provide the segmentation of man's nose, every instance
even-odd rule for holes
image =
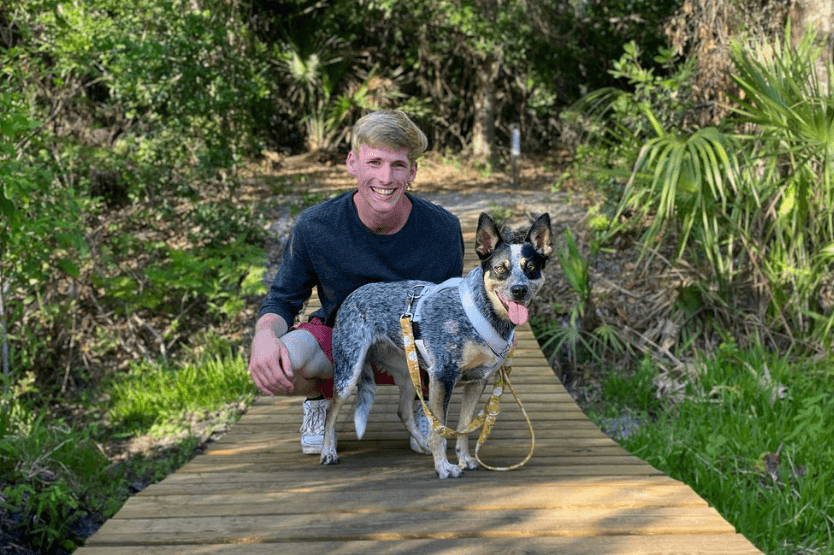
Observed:
[[[387,165],[383,167],[382,175],[383,174],[382,178],[384,183],[391,183],[394,179],[395,173],[396,171],[394,167],[390,165]]]

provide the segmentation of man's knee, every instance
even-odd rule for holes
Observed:
[[[281,337],[281,341],[286,345],[290,355],[290,359],[294,373],[299,374],[306,379],[322,379],[333,378],[333,366],[314,336],[306,330],[293,330]]]

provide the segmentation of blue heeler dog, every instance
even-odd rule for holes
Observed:
[[[479,466],[470,453],[468,437],[459,437],[456,446],[459,465],[450,464],[446,455],[446,440],[432,430],[427,438],[418,430],[412,410],[415,391],[408,372],[399,320],[402,314],[413,309],[413,301],[418,300],[414,322],[421,368],[426,369],[429,377],[429,409],[444,425],[453,389],[459,381],[464,385],[458,430],[464,430],[471,420],[487,381],[501,365],[512,344],[515,326],[528,321],[528,305],[544,281],[542,270],[551,252],[551,231],[549,214],[542,214],[526,232],[500,232],[490,215],[481,213],[474,244],[481,263],[462,278],[436,286],[430,282],[408,281],[370,284],[359,288],[346,298],[337,315],[333,334],[334,380],[334,398],[326,421],[321,464],[338,464],[335,426],[340,409],[356,387],[355,429],[359,438],[363,436],[375,391],[371,362],[391,374],[400,390],[399,416],[424,453],[433,453],[435,469],[440,478],[459,477],[464,469],[474,469]]]

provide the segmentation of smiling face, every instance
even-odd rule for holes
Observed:
[[[405,194],[408,185],[416,176],[417,162],[410,162],[405,149],[393,150],[362,145],[358,156],[353,150],[348,154],[346,165],[348,173],[357,179],[358,191],[354,198],[360,217],[367,226],[372,229],[379,227],[379,223],[389,221],[404,224],[401,220],[405,209],[406,220],[411,206]]]

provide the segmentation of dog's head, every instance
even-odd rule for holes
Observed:
[[[517,325],[525,323],[529,317],[528,306],[538,290],[544,282],[543,269],[552,251],[551,241],[552,237],[549,214],[545,213],[538,217],[527,232],[500,232],[492,218],[486,213],[482,213],[479,219],[475,243],[475,249],[481,261],[487,296],[498,316]]]

